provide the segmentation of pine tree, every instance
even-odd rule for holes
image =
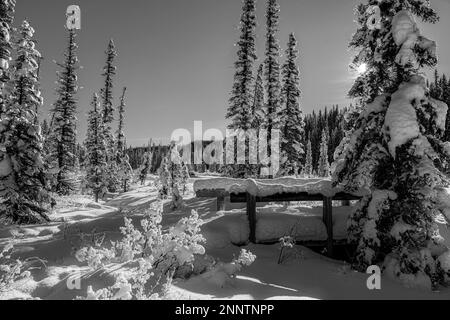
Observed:
[[[384,93],[391,93],[395,92],[401,82],[408,80],[408,70],[410,67],[428,66],[432,66],[436,64],[436,58],[428,54],[425,50],[418,48],[415,49],[424,51],[424,54],[414,61],[406,61],[404,64],[398,63],[400,59],[407,59],[406,55],[397,55],[398,49],[390,29],[386,26],[391,23],[392,19],[396,13],[403,9],[409,10],[415,15],[419,17],[425,22],[436,23],[439,19],[437,14],[429,5],[429,1],[414,0],[398,1],[385,1],[371,0],[366,4],[359,4],[356,9],[357,20],[359,27],[350,43],[350,49],[360,52],[354,58],[352,65],[355,69],[365,63],[367,71],[357,77],[353,86],[349,93],[350,97],[359,98],[361,103],[370,103],[377,97]],[[381,9],[380,22],[373,24],[374,16],[374,5]],[[416,65],[412,66],[411,62]]]
[[[75,162],[75,155],[77,128],[77,102],[76,95],[79,88],[77,82],[78,80],[76,72],[78,68],[78,60],[76,52],[78,47],[75,40],[76,35],[74,30],[68,30],[68,47],[65,56],[65,61],[63,64],[57,63],[63,70],[58,73],[58,86],[57,90],[58,100],[53,104],[52,115],[51,132],[49,138],[51,151],[48,160],[49,166],[55,166],[56,176],[54,188],[57,193],[61,195],[70,195],[76,188],[75,184],[72,178]]]
[[[47,184],[43,162],[43,140],[36,112],[43,102],[40,93],[37,73],[40,54],[35,48],[35,44],[33,40],[34,30],[25,20],[17,31],[17,41],[14,46],[17,51],[16,57],[10,69],[11,73],[8,86],[10,90],[7,101],[5,101],[5,108],[0,118],[0,196],[2,200],[0,206],[0,220],[7,223],[37,223],[49,221],[47,214],[50,197],[47,191]]]
[[[102,107],[103,121],[106,126],[110,126],[114,119],[113,94],[113,87],[114,89],[113,79],[116,74],[116,67],[114,66],[114,62],[117,54],[113,40],[111,39],[108,45],[108,47],[105,53],[107,54],[106,64],[104,68],[104,72],[102,75],[105,79],[105,85],[101,92]],[[108,130],[108,128],[105,129]]]
[[[159,197],[162,199],[167,199],[169,195],[170,191],[170,186],[171,182],[170,179],[171,175],[169,171],[169,160],[167,156],[166,156],[162,159],[160,168],[158,169],[159,183],[159,189],[158,187]]]
[[[144,159],[142,164],[139,170],[139,179],[141,183],[141,185],[144,185],[148,175],[151,171],[152,166],[152,162],[153,154],[151,150],[151,147],[149,147],[149,151],[144,154]]]
[[[320,177],[329,177],[330,175],[330,166],[328,158],[328,134],[327,130],[323,130],[322,135],[322,140],[320,146],[320,156],[319,160],[318,173]]]
[[[107,150],[106,141],[104,135],[104,131],[103,116],[100,110],[100,105],[98,96],[96,93],[93,98],[92,105],[93,109],[89,112],[88,119],[88,128],[85,143],[87,155],[86,161],[87,185],[92,191],[97,202],[103,193],[107,192],[107,171],[106,154]]]
[[[265,115],[264,114],[265,101],[264,100],[265,93],[264,92],[264,83],[263,79],[264,73],[264,65],[260,64],[259,66],[255,83],[254,96],[251,112],[252,123],[251,128],[258,130],[263,123]]]
[[[266,36],[265,69],[267,103],[265,112],[266,116],[264,126],[267,130],[268,146],[268,158],[272,157],[272,150],[271,146],[272,134],[272,130],[280,129],[280,121],[279,114],[281,109],[280,93],[281,89],[280,76],[280,65],[279,61],[280,55],[280,48],[277,36],[279,21],[279,15],[280,9],[277,0],[268,0],[266,15]],[[273,179],[273,173],[268,176]]]
[[[256,53],[256,36],[255,32],[256,26],[256,0],[244,0],[240,24],[240,39],[237,44],[238,48],[237,54],[238,58],[234,65],[236,70],[234,77],[234,82],[229,103],[228,111],[226,116],[231,122],[228,128],[236,130],[245,131],[250,129],[255,125],[254,120],[255,120],[253,111],[255,104],[253,95],[254,87],[254,78],[253,71],[255,62],[257,58]],[[249,142],[247,138],[245,143],[246,147],[246,164],[228,165],[226,169],[229,175],[235,177],[251,175],[257,168],[249,163]],[[202,171],[206,169],[203,164],[199,170]],[[237,153],[234,158],[237,159]]]
[[[125,102],[126,86],[123,90],[122,95],[120,99],[119,112],[119,120],[117,132],[116,137],[116,162],[118,170],[118,177],[121,182],[122,190],[127,193],[128,188],[128,184],[132,177],[132,170],[131,166],[129,162],[129,157],[126,153],[126,144],[124,130],[124,120],[125,106]]]
[[[181,169],[181,180],[180,182],[182,190],[184,196],[187,190],[187,185],[190,178],[189,167],[183,161]]]
[[[301,92],[299,86],[300,86],[299,69],[296,63],[298,56],[298,52],[296,48],[297,44],[294,34],[289,34],[288,48],[286,51],[286,61],[282,68],[283,80],[283,87],[281,93],[283,109],[280,113],[280,118],[282,129],[282,141],[281,145],[282,163],[281,167],[284,174],[294,174],[294,168],[299,166],[304,155],[303,137],[304,133],[304,125],[302,113],[299,102]]]
[[[350,241],[356,245],[355,267],[363,272],[371,265],[383,263],[388,274],[410,286],[424,286],[430,288],[443,282],[446,266],[440,262],[448,249],[439,245],[441,239],[434,218],[449,201],[449,196],[443,191],[450,183],[442,171],[450,156],[448,145],[442,142],[447,105],[429,97],[425,79],[421,76],[421,67],[432,67],[436,64],[435,43],[421,36],[413,14],[426,22],[435,22],[439,19],[427,2],[412,0],[398,1],[382,0],[360,5],[357,11],[360,27],[353,39],[352,46],[360,50],[355,61],[367,63],[368,72],[356,80],[352,95],[361,99],[361,113],[355,122],[353,130],[336,152],[333,180],[335,184],[342,184],[348,191],[365,190],[369,194],[362,199],[350,217],[349,225]],[[377,5],[381,13],[380,24],[374,29],[369,28],[373,9],[372,5]],[[436,246],[441,248],[437,251],[429,249]]]
[[[108,181],[107,183],[109,192],[117,192],[121,184],[118,175],[119,169],[115,160],[117,157],[117,152],[112,131],[112,124],[114,120],[113,91],[114,86],[113,81],[116,74],[116,67],[113,65],[117,54],[113,40],[110,40],[106,52],[106,64],[103,70],[103,75],[105,83],[101,91],[102,112],[104,127],[104,134],[106,141],[107,147]]]
[[[306,160],[303,172],[306,177],[311,177],[313,172],[313,166],[312,151],[312,147],[311,140],[308,140],[307,146],[306,159]]]
[[[182,171],[182,161],[179,150],[173,142],[170,147],[169,152],[168,164],[167,168],[170,175],[169,182],[170,190],[172,197],[171,205],[173,210],[181,208],[183,205],[183,197],[181,196],[180,189],[182,189],[183,172]]]
[[[10,89],[6,87],[6,85],[10,78],[9,70],[9,63],[10,65],[12,47],[11,38],[12,29],[11,24],[13,23],[15,10],[16,0],[0,0],[0,116],[5,110],[5,106],[6,106]]]
[[[237,45],[239,49],[237,53],[238,59],[235,63],[236,71],[234,77],[234,82],[226,118],[231,120],[230,129],[239,129],[246,130],[250,128],[251,124],[250,114],[253,100],[252,94],[253,76],[253,69],[254,63],[257,58],[256,53],[256,37],[255,33],[256,25],[256,0],[244,0],[243,13],[241,17],[240,26],[241,35]]]
[[[120,179],[122,183],[122,189],[124,192],[128,192],[129,188],[129,182],[132,180],[133,176],[133,170],[130,164],[130,159],[128,155],[124,152],[122,156],[122,158],[119,165],[119,173]]]
[[[118,109],[119,113],[119,120],[118,127],[116,135],[116,142],[117,148],[116,146],[118,156],[124,152],[125,146],[124,124],[125,102],[125,96],[127,88],[125,87],[123,91],[122,95],[120,99],[120,104]]]

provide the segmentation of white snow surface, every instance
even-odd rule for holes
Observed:
[[[89,286],[95,291],[115,284],[117,278],[129,271],[124,266],[116,265],[99,272],[92,273],[74,257],[74,250],[80,246],[83,236],[87,242],[94,233],[105,234],[105,244],[120,238],[125,215],[138,225],[143,216],[143,211],[156,200],[157,190],[150,180],[150,186],[139,187],[106,203],[95,204],[89,197],[77,196],[60,203],[52,216],[53,222],[44,225],[0,227],[0,248],[15,238],[15,257],[21,258],[36,257],[46,260],[46,267],[31,270],[31,278],[17,282],[9,291],[0,293],[0,299],[27,299],[34,298],[48,300],[73,299],[78,296],[86,296]],[[301,246],[295,246],[296,252],[301,253],[300,257],[293,256],[281,265],[277,264],[280,245],[248,245],[244,247],[258,257],[250,267],[243,268],[228,286],[222,281],[205,281],[209,274],[194,277],[188,280],[175,280],[170,290],[169,299],[268,300],[313,299],[450,299],[450,289],[443,289],[439,292],[424,290],[408,289],[385,276],[382,277],[382,290],[368,290],[366,286],[367,274],[352,271],[348,264],[327,258]],[[205,246],[206,254],[218,261],[227,262],[238,256],[241,249],[233,244],[245,244],[248,238],[248,225],[245,209],[239,208],[229,211],[216,212],[215,199],[196,198],[189,183],[189,191],[185,198],[185,208],[172,212],[166,203],[162,224],[164,228],[175,226],[179,220],[190,215],[192,209],[196,209],[204,223],[201,228],[207,242]],[[287,207],[275,204],[260,204],[258,211],[258,224],[257,237],[261,240],[272,240],[292,233],[300,238],[323,238],[324,230],[321,221],[322,209],[320,204],[310,206],[300,203]],[[334,210],[334,230],[336,238],[346,237],[346,223],[350,208],[337,206]],[[70,290],[67,286],[67,279],[82,273],[81,290]],[[446,263],[449,259],[443,256],[442,261]],[[443,222],[444,229],[448,230],[447,225]]]

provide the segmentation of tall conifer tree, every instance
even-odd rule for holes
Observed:
[[[33,40],[34,30],[25,20],[18,29],[15,47],[17,51],[16,57],[10,69],[11,75],[8,85],[11,89],[5,104],[5,109],[0,119],[0,196],[2,200],[0,206],[0,218],[3,222],[26,223],[38,223],[50,220],[47,215],[48,205],[50,199],[47,189],[47,183],[42,156],[43,150],[43,140],[39,123],[37,119],[37,111],[43,101],[41,97],[37,73],[40,54],[35,48],[35,44]]]
[[[0,116],[4,111],[8,98],[9,90],[6,85],[10,78],[9,69],[8,71],[11,58],[12,45],[11,41],[12,31],[12,24],[14,19],[16,0],[0,0]]]
[[[252,125],[251,126],[252,129],[260,129],[260,126],[264,123],[265,113],[264,115],[265,102],[264,79],[263,80],[264,74],[264,65],[260,64],[258,68],[257,77],[256,77],[254,93],[253,102],[251,112]]]
[[[304,155],[304,147],[302,142],[304,138],[304,126],[303,117],[299,101],[301,92],[300,89],[300,74],[299,69],[296,63],[298,58],[297,42],[294,34],[290,34],[289,37],[288,47],[286,51],[286,61],[282,69],[283,81],[283,85],[281,93],[282,109],[280,113],[280,117],[282,133],[281,151],[282,161],[282,172],[285,174],[294,174],[295,168],[301,168],[301,161]]]
[[[107,167],[106,156],[107,150],[106,141],[104,135],[103,115],[100,109],[100,102],[97,94],[95,94],[92,101],[92,109],[89,113],[88,118],[88,128],[85,143],[87,155],[86,169],[87,175],[87,185],[92,190],[96,203],[102,194],[107,191],[106,178],[107,180]]]
[[[267,96],[266,114],[264,127],[267,129],[268,147],[268,155],[270,159],[272,156],[271,139],[272,141],[272,130],[280,130],[280,120],[279,115],[281,106],[280,95],[281,91],[280,74],[280,65],[279,61],[280,57],[280,47],[277,37],[279,22],[279,15],[280,9],[277,0],[268,0],[266,14],[266,43],[265,60],[264,64],[265,68],[266,92]],[[269,178],[273,178],[274,172],[270,172]]]
[[[78,64],[77,51],[78,46],[75,40],[76,34],[73,29],[68,31],[68,46],[65,55],[65,62],[56,64],[63,70],[57,73],[58,77],[57,81],[58,85],[57,91],[58,99],[53,105],[52,114],[51,132],[49,137],[51,146],[51,153],[47,160],[55,172],[54,190],[61,195],[67,195],[73,192],[76,187],[72,178],[72,174],[75,168],[75,157],[77,126],[77,100],[76,96],[79,90],[77,72],[79,68]]]
[[[242,17],[241,15],[240,28],[241,33],[240,38],[237,44],[238,48],[238,59],[235,63],[235,69],[234,82],[229,103],[228,111],[226,117],[227,119],[231,120],[230,129],[241,129],[246,130],[250,128],[251,124],[251,108],[253,104],[253,97],[252,90],[254,77],[253,72],[254,63],[257,58],[256,53],[256,36],[255,32],[256,24],[256,0],[244,0]]]
[[[339,148],[334,165],[334,184],[341,184],[349,191],[368,192],[351,215],[349,223],[350,241],[356,244],[355,267],[362,271],[375,264],[383,264],[387,274],[409,286],[417,286],[431,288],[443,283],[450,272],[448,248],[443,245],[435,220],[438,214],[446,214],[450,198],[445,190],[450,184],[442,170],[449,159],[448,144],[442,143],[447,106],[443,103],[430,97],[422,71],[422,67],[434,67],[437,61],[435,43],[421,35],[414,15],[426,22],[436,22],[438,18],[428,1],[412,0],[397,1],[387,0],[372,1],[359,5],[356,12],[360,26],[350,45],[359,51],[355,59],[355,64],[367,63],[367,71],[357,79],[351,92],[352,96],[360,99],[362,109],[355,121],[353,130]]]

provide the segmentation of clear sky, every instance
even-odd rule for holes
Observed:
[[[226,128],[225,115],[234,74],[233,64],[236,58],[234,43],[239,39],[238,25],[242,4],[241,0],[132,0],[122,1],[100,0],[17,0],[15,25],[26,18],[36,30],[37,48],[45,58],[41,70],[42,91],[45,101],[41,116],[46,116],[51,105],[56,99],[54,92],[57,68],[53,61],[62,61],[67,40],[65,30],[65,12],[68,5],[78,4],[82,11],[82,30],[78,33],[79,57],[83,69],[79,71],[79,83],[83,88],[79,94],[79,138],[84,139],[86,127],[86,117],[93,93],[100,90],[103,83],[101,75],[105,59],[104,51],[110,38],[114,39],[118,53],[116,64],[118,68],[115,84],[115,106],[118,102],[123,85],[128,87],[126,129],[128,144],[143,145],[152,137],[167,140],[174,129],[181,128],[192,130],[194,120],[202,120],[205,128]],[[280,43],[284,52],[289,32],[294,32],[299,40],[302,97],[301,106],[306,113],[335,104],[345,105],[350,102],[345,98],[352,82],[348,67],[352,54],[348,49],[348,43],[356,28],[352,8],[362,0],[279,0],[281,8]],[[423,34],[438,42],[439,68],[441,72],[450,73],[450,0],[432,0],[432,5],[441,16],[440,24],[422,26]],[[265,0],[258,0],[258,54],[261,61],[264,53]]]

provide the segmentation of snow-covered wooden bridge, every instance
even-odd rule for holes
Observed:
[[[326,227],[327,233],[327,239],[326,243],[327,253],[330,257],[333,253],[334,240],[333,235],[333,210],[332,201],[342,201],[347,202],[361,199],[363,193],[353,194],[347,193],[341,188],[332,186],[332,182],[328,179],[301,179],[288,177],[276,179],[266,180],[219,178],[198,179],[194,183],[194,189],[197,197],[217,198],[217,211],[225,210],[225,203],[228,198],[231,203],[246,203],[250,230],[250,234],[249,239],[251,243],[257,243],[256,235],[257,213],[256,211],[257,203],[278,202],[305,201],[323,201],[323,221]]]

